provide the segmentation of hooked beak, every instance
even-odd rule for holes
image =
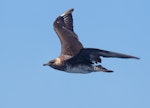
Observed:
[[[50,65],[49,61],[48,63],[43,64],[43,66],[49,66]]]
[[[50,62],[43,64],[43,66],[51,66],[53,64]]]
[[[54,62],[54,60],[52,60],[47,63],[43,64],[43,66],[51,66]]]
[[[48,64],[43,64],[43,66],[48,66]]]

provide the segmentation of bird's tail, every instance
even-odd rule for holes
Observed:
[[[100,65],[96,65],[98,66],[93,66],[95,72],[100,72],[98,71],[107,72],[114,72],[111,70],[109,70]]]

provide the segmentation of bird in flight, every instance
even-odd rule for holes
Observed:
[[[72,13],[74,9],[71,9],[67,11],[58,16],[54,22],[53,27],[54,25],[54,29],[58,36],[60,40],[61,44],[61,53],[59,57],[55,59],[49,61],[48,63],[42,65],[45,66],[49,66],[53,68],[58,70],[63,71],[70,73],[83,73],[100,72],[114,72],[111,70],[107,69],[101,65],[101,57],[106,57],[106,58],[110,57],[121,58],[127,58],[140,59],[137,57],[125,54],[118,53],[100,49],[94,48],[84,48],[82,44],[79,40],[77,34],[74,32],[73,27],[73,22]]]

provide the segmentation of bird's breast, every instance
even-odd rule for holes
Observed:
[[[87,73],[91,73],[93,70],[94,69],[90,66],[86,65],[78,65],[76,66],[67,66],[66,71],[66,72],[73,73],[83,73],[83,74]]]

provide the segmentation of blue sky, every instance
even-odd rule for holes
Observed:
[[[150,72],[148,68],[150,65],[150,50],[149,45],[150,35],[150,0],[105,0],[71,1],[67,0],[63,1],[57,0],[4,0],[0,2],[0,11],[1,15],[0,20],[0,62],[1,66],[0,71],[0,108],[76,108],[150,108]],[[55,70],[51,68],[42,66],[42,64],[47,62],[51,59],[56,58],[60,53],[60,43],[56,34],[53,29],[53,22],[58,15],[71,8],[74,8],[73,16],[74,20],[74,30],[78,35],[80,40],[84,45],[86,47],[94,47],[122,53],[129,54],[140,57],[140,60],[128,59],[118,59],[102,58],[103,62],[102,65],[107,68],[115,71],[109,74],[103,72],[87,74],[71,74]]]

